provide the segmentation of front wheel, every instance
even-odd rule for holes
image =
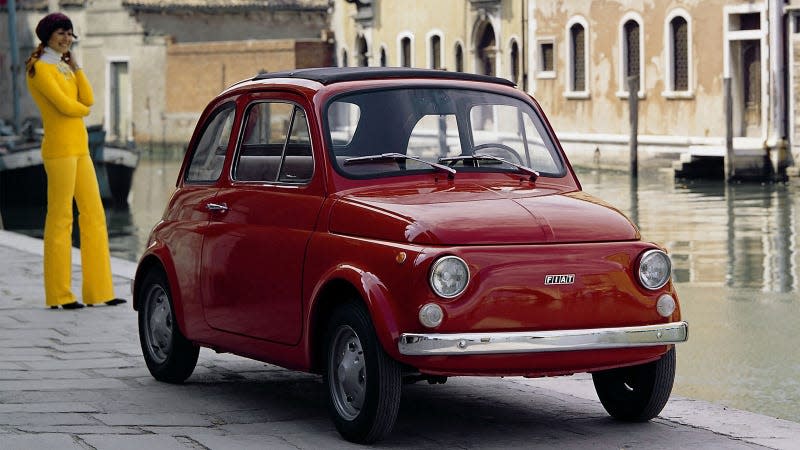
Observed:
[[[157,380],[172,383],[181,383],[190,376],[196,365],[199,353],[199,347],[186,339],[177,326],[169,286],[165,275],[162,270],[154,269],[148,272],[143,280],[141,287],[141,300],[138,317],[140,342],[144,358],[151,375]]]
[[[385,353],[378,340],[368,314],[364,307],[357,304],[346,304],[335,311],[328,326],[326,344],[326,368],[323,379],[327,388],[328,408],[337,429],[344,438],[355,443],[368,444],[383,438],[393,429],[399,409],[402,383],[400,365]]]
[[[606,411],[613,417],[619,420],[633,422],[645,422],[657,416],[665,406],[671,393],[674,380],[676,361],[674,346],[657,361],[641,365],[608,370],[591,374],[599,398]]]

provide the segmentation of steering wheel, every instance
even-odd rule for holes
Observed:
[[[473,155],[480,155],[480,154],[502,158],[521,165],[524,165],[517,151],[507,145],[499,143],[486,143],[475,146],[473,150]]]

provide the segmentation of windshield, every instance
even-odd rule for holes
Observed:
[[[404,175],[410,172],[430,172],[442,169],[431,163],[448,166],[458,171],[503,171],[519,173],[522,166],[541,176],[560,177],[567,173],[562,160],[542,121],[530,105],[516,98],[480,91],[461,89],[421,88],[364,91],[338,97],[327,106],[327,127],[337,170],[347,176],[357,178]]]

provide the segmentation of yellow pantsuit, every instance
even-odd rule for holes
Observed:
[[[72,263],[71,258],[71,241],[73,217],[73,197],[77,205],[79,214],[80,245],[82,268],[82,301],[87,304],[98,304],[114,298],[105,216],[94,168],[88,153],[80,156],[70,156],[43,160],[48,179],[47,194],[48,206],[44,234],[44,274],[46,302],[49,307],[77,301],[71,290]]]
[[[48,201],[44,237],[44,280],[47,306],[63,305],[77,301],[71,289],[72,262],[71,257],[71,240],[73,220],[73,197],[77,203],[79,215],[83,303],[94,304],[106,302],[114,298],[105,216],[94,168],[88,151],[88,135],[83,118],[89,114],[89,108],[94,102],[92,89],[82,70],[74,70],[60,60],[61,56],[48,47],[33,65],[34,72],[26,77],[31,95],[41,111],[44,131],[42,155],[47,176]]]

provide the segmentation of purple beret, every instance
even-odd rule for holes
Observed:
[[[43,44],[47,44],[51,36],[57,29],[72,30],[73,26],[69,17],[62,13],[56,12],[47,15],[39,21],[35,31],[37,36]]]

